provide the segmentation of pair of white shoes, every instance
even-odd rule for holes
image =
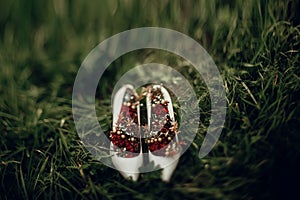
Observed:
[[[178,163],[180,155],[180,148],[178,144],[177,127],[174,117],[174,113],[171,98],[169,92],[161,85],[154,85],[148,86],[142,96],[139,97],[135,91],[133,85],[125,85],[116,92],[113,101],[113,129],[110,133],[110,138],[111,142],[110,147],[110,153],[112,162],[118,171],[127,179],[137,180],[140,172],[139,169],[144,165],[144,157],[150,160],[148,162],[153,162],[155,166],[159,165],[162,169],[161,180],[168,182],[170,179]],[[141,124],[141,106],[146,106],[147,113],[142,113],[143,115],[148,114],[143,127]],[[146,97],[146,105],[141,104],[140,101],[142,97]],[[146,150],[143,154],[143,146]],[[143,156],[148,153],[148,156]]]

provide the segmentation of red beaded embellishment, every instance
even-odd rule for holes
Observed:
[[[151,125],[150,136],[146,141],[148,145],[148,149],[154,154],[158,156],[171,156],[177,153],[176,143],[173,140],[177,131],[177,123],[172,121],[169,114],[168,106],[169,102],[163,99],[163,95],[159,89],[156,89],[152,94],[151,99],[152,111],[151,116],[151,120],[152,124]]]
[[[139,133],[138,117],[137,112],[137,106],[138,102],[136,102],[136,98],[133,94],[129,95],[128,90],[125,95],[117,123],[115,125],[115,130],[111,131],[110,134],[110,139],[112,143],[116,146],[115,150],[119,152],[121,157],[132,157],[137,156],[140,152],[140,139],[137,134]]]

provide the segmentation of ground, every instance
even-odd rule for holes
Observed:
[[[300,158],[300,137],[299,133],[300,111],[299,101],[300,93],[300,79],[299,46],[300,40],[299,11],[299,1],[157,1],[78,1],[57,0],[48,2],[36,1],[1,1],[0,6],[0,174],[0,199],[176,199],[281,199],[291,197],[298,189]],[[100,124],[107,132],[111,127],[111,118],[110,95],[113,89],[113,84],[131,67],[139,63],[157,62],[171,65],[189,79],[198,97],[201,114],[199,130],[192,144],[182,157],[170,183],[160,182],[159,171],[142,174],[138,182],[125,181],[117,171],[105,166],[90,155],[84,147],[77,134],[72,117],[72,89],[77,71],[87,54],[98,44],[107,38],[122,31],[143,26],[155,26],[169,28],[186,34],[200,43],[212,57],[218,67],[224,81],[228,106],[226,120],[220,139],[212,151],[203,159],[198,159],[198,152],[207,129],[210,115],[210,103],[208,91],[200,75],[190,66],[185,66],[183,59],[166,52],[151,50],[142,50],[126,54],[117,60],[108,68],[99,84],[96,97],[96,107]]]

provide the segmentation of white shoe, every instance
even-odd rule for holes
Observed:
[[[137,100],[137,95],[132,85],[125,85],[118,90],[114,97],[113,104],[113,129],[110,133],[110,153],[112,162],[118,171],[122,174],[124,178],[129,179],[136,181],[139,175],[139,169],[143,163],[143,159],[141,138],[140,129],[140,110],[139,103]]]
[[[174,171],[179,161],[180,153],[180,149],[178,144],[177,127],[177,122],[175,122],[173,107],[171,98],[169,93],[163,86],[159,85],[148,86],[147,101],[148,129],[149,134],[147,140],[149,155],[149,161],[154,162],[155,166],[159,165],[162,169],[161,179],[166,182],[169,182]]]

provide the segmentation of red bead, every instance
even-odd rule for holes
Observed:
[[[162,128],[161,131],[162,133],[166,133],[167,131],[167,129],[166,128]]]

